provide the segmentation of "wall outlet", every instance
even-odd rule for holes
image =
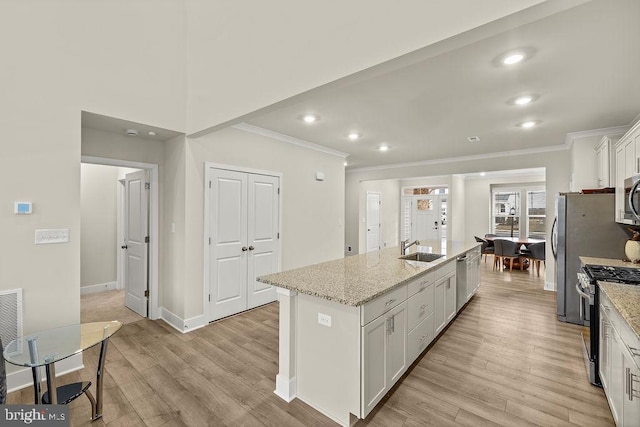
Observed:
[[[318,323],[325,326],[330,327],[331,327],[331,316],[326,314],[320,313],[318,313]]]
[[[352,247],[351,245],[347,245],[346,249],[348,253],[349,252],[352,252]]]

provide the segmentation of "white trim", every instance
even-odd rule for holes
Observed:
[[[7,392],[9,393],[33,386],[33,379],[32,370],[29,368],[25,368],[11,373],[7,373]],[[56,378],[57,378],[68,373],[83,369],[84,367],[82,357],[82,353],[79,353],[55,363]]]
[[[149,235],[150,239],[149,246],[149,294],[150,292],[148,318],[154,320],[160,318],[159,295],[159,173],[157,164],[90,156],[81,156],[81,163],[87,163],[121,167],[135,168],[148,170],[150,175],[149,220]]]
[[[556,291],[555,286],[556,285],[552,282],[545,281],[544,288],[544,290],[549,291]],[[545,276],[546,274],[546,269],[545,271]]]
[[[282,271],[283,219],[283,200],[284,190],[283,173],[265,170],[230,165],[211,162],[205,162],[204,165],[204,224],[203,243],[204,247],[203,274],[203,310],[204,324],[212,321],[212,317],[209,311],[210,304],[209,297],[210,291],[209,287],[210,281],[210,267],[209,263],[211,247],[209,244],[210,226],[208,219],[210,214],[209,209],[209,187],[208,183],[211,179],[210,172],[211,169],[219,169],[261,175],[272,176],[278,178],[280,191],[279,197],[278,230],[280,237],[278,240],[278,271]]]
[[[621,126],[580,131],[567,133],[565,139],[565,145],[569,146],[572,144],[574,139],[587,137],[600,136],[610,136],[620,134],[625,134],[630,128],[629,124],[625,126]]]
[[[105,292],[109,291],[118,290],[118,281],[113,281],[115,282],[110,282],[85,286],[81,286],[80,291],[81,289],[81,295],[85,295]]]
[[[289,403],[297,397],[297,378],[288,379],[277,373],[276,378],[276,387],[274,393],[282,399]]]
[[[305,148],[336,156],[344,159],[350,154],[307,141],[257,126],[246,123],[240,123],[232,126],[235,129],[241,130],[284,142]]]
[[[550,152],[563,151],[569,149],[565,144],[551,146],[508,151],[496,153],[490,153],[457,157],[438,159],[404,163],[392,164],[368,167],[349,169],[345,173],[350,173],[391,169],[423,166],[470,161],[497,158],[517,156]]]
[[[199,315],[185,320],[181,318],[167,309],[161,306],[161,319],[166,323],[175,329],[182,333],[187,333],[205,326],[206,324],[204,315]]]

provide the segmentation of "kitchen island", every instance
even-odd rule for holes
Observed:
[[[276,286],[279,298],[279,372],[276,378],[276,394],[288,402],[297,397],[342,425],[349,425],[368,414],[433,340],[457,314],[456,291],[456,270],[458,257],[468,254],[479,260],[480,245],[476,242],[428,241],[408,252],[426,252],[444,255],[430,263],[400,259],[400,247],[395,247],[260,277],[259,281]],[[465,292],[467,302],[479,287],[478,264],[468,264],[467,281],[459,292]]]

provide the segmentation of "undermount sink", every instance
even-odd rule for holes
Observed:
[[[431,262],[445,256],[441,254],[417,252],[412,254],[403,256],[398,259],[417,261],[424,262]]]

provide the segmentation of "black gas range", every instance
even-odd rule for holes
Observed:
[[[585,265],[578,274],[578,281],[576,289],[581,298],[580,305],[580,318],[583,325],[582,336],[584,344],[584,357],[590,382],[595,385],[602,386],[598,375],[599,367],[599,333],[600,329],[599,308],[599,296],[598,281],[603,281],[633,285],[640,285],[640,268],[626,267],[617,267],[597,265]]]
[[[606,281],[627,284],[640,285],[640,264],[639,268],[625,267],[618,267],[594,265],[586,265],[584,269],[589,278],[596,281]]]

